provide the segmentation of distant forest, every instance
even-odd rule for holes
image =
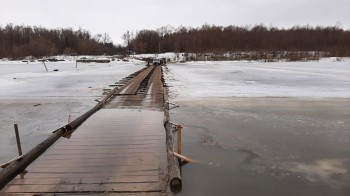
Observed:
[[[202,27],[194,28],[180,27],[176,29],[170,26],[162,27],[155,31],[151,30],[141,30],[133,35],[129,30],[122,36],[131,49],[137,53],[179,52],[191,52],[195,53],[212,52],[216,53],[229,52],[256,51],[319,51],[326,52],[334,56],[350,56],[350,30],[344,30],[335,26],[331,27],[296,26],[288,29],[282,29],[260,25],[250,27],[226,26],[228,27],[204,25]]]
[[[326,27],[296,26],[288,29],[272,27],[268,27],[261,25],[243,27],[237,26],[226,26],[204,25],[198,28],[186,27],[180,27],[176,28],[169,26],[165,26],[156,30],[126,31],[122,36],[125,42],[125,47],[113,45],[110,36],[106,33],[92,36],[87,30],[80,29],[75,31],[69,28],[54,29],[9,24],[3,27],[0,26],[0,58],[8,57],[16,59],[31,56],[37,57],[66,54],[69,55],[91,55],[114,54],[122,52],[151,53],[177,52],[196,53],[214,53],[237,52],[246,52],[250,51],[263,52],[290,51],[294,52],[315,51],[325,52],[331,56],[340,56],[338,57],[350,56],[350,30],[345,30],[336,26]]]
[[[37,57],[57,55],[65,54],[70,55],[74,54],[85,55],[90,55],[113,54],[125,50],[120,46],[118,47],[113,44],[110,37],[107,33],[102,34],[98,34],[93,37],[88,31],[80,29],[75,31],[69,28],[61,29],[48,29],[41,27],[22,26],[9,24],[4,27],[0,27],[0,58],[8,57],[16,59],[28,56],[33,56]]]

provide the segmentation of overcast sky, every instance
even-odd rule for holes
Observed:
[[[181,25],[186,26],[198,27],[205,23],[225,26],[230,25],[236,25],[241,26],[259,24],[264,24],[268,26],[289,27],[296,25],[337,25],[346,29],[350,29],[350,0],[0,0],[0,25],[4,26],[9,23],[41,26],[50,28],[71,27],[76,30],[80,27],[89,31],[93,34],[102,33],[109,33],[115,44],[122,43],[121,35],[127,30],[155,29],[163,26],[170,25],[176,27]]]

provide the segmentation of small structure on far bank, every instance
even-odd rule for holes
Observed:
[[[80,58],[82,59],[77,59],[76,62],[88,63],[92,62],[99,63],[110,63],[111,60],[109,59],[93,59],[95,58],[90,59],[84,58]]]

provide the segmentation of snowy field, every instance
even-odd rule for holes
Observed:
[[[278,62],[272,63],[250,62],[193,62],[177,64],[171,64],[168,66],[170,73],[167,79],[171,81],[177,88],[171,88],[171,92],[178,94],[178,98],[211,97],[298,97],[321,98],[350,98],[350,60],[340,61],[339,62],[332,59],[326,59],[319,62]]]

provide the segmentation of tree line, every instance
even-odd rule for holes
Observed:
[[[226,26],[204,25],[198,28],[186,27],[182,27],[176,28],[169,26],[162,27],[156,30],[142,30],[135,33],[128,31],[122,36],[129,49],[139,53],[178,52],[199,53],[212,52],[217,53],[226,52],[249,51],[320,51],[329,53],[330,55],[341,56],[350,56],[350,31],[334,26],[324,27],[300,26],[296,26],[286,29],[284,28],[268,27],[261,25],[243,27],[237,26]]]
[[[4,27],[0,26],[0,58],[8,57],[17,59],[29,56],[39,57],[64,54],[89,55],[115,54],[120,52],[131,51],[138,53],[152,53],[175,52],[198,53],[216,53],[233,52],[256,51],[260,52],[289,51],[321,51],[333,56],[350,56],[350,30],[345,30],[336,26],[323,27],[301,26],[296,26],[287,29],[283,28],[267,27],[263,25],[247,26],[226,26],[204,25],[198,28],[186,27],[181,26],[177,28],[168,25],[155,30],[149,30],[147,29],[135,32],[129,30],[124,33],[122,37],[124,39],[126,47],[119,46],[114,45],[110,37],[107,33],[92,36],[89,31],[81,29],[77,30],[72,30],[71,28],[53,29],[49,29],[41,27],[8,24]]]
[[[4,57],[17,59],[29,56],[39,57],[56,55],[65,54],[69,55],[73,54],[82,55],[92,55],[113,54],[124,50],[124,48],[120,46],[115,46],[112,42],[110,36],[106,33],[93,36],[86,30],[80,29],[75,31],[70,28],[54,29],[49,29],[41,27],[8,24],[4,27],[0,27],[0,58],[4,58]]]

